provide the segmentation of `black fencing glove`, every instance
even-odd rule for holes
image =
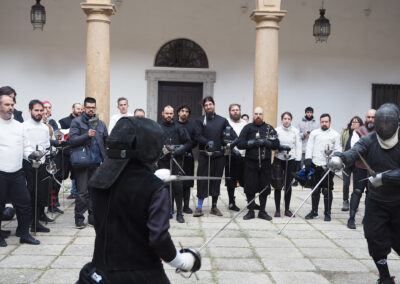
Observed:
[[[215,148],[214,141],[210,140],[212,141],[208,141],[205,147],[205,150],[208,152],[214,152],[215,150]]]

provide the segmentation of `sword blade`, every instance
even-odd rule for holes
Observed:
[[[376,172],[373,170],[372,169],[368,164],[361,154],[360,154],[358,150],[356,150],[357,153],[360,159],[364,164],[366,166],[367,170],[371,176],[375,177],[376,176]]]
[[[185,171],[183,169],[179,164],[174,157],[171,156],[171,157],[173,161],[182,172],[185,176],[186,175]]]

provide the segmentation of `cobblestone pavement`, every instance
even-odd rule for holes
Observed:
[[[309,200],[281,235],[276,235],[278,231],[289,218],[274,218],[272,222],[256,219],[244,221],[241,215],[226,228],[203,252],[202,270],[198,273],[199,281],[193,276],[189,279],[183,278],[166,264],[165,268],[172,283],[253,283],[374,283],[378,277],[373,263],[368,254],[367,246],[362,231],[361,219],[364,211],[363,201],[357,216],[357,230],[350,230],[345,226],[349,213],[340,211],[342,204],[342,195],[339,182],[335,187],[332,222],[324,222],[323,218],[307,221],[302,218],[311,210]],[[41,242],[41,246],[20,245],[15,233],[16,222],[3,222],[3,229],[12,229],[12,236],[6,239],[8,246],[0,249],[0,283],[76,283],[80,268],[91,259],[94,241],[94,229],[90,227],[80,230],[74,228],[73,211],[73,201],[65,200],[65,215],[56,215],[56,222],[47,226],[52,229],[50,233],[41,233],[36,236]],[[212,215],[196,218],[185,214],[186,224],[180,224],[172,219],[170,231],[176,245],[181,242],[183,246],[197,248],[233,216],[233,212],[227,210],[227,190],[222,186],[219,207],[225,216],[217,217]],[[293,191],[291,209],[295,209],[310,191],[298,187]],[[392,274],[400,278],[400,258],[392,253],[389,257],[389,264]],[[241,188],[236,193],[238,207],[245,207],[245,197]],[[272,193],[267,202],[267,212],[272,215],[275,211]],[[323,210],[321,199],[319,212],[321,217]],[[207,212],[207,200],[203,208]]]

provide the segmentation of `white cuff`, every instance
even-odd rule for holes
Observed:
[[[176,257],[170,262],[168,262],[169,265],[176,268],[181,268],[183,266],[184,262],[182,255],[178,250],[176,247],[176,253],[177,251]]]

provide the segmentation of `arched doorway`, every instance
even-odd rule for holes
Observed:
[[[175,109],[180,105],[184,103],[189,105],[192,109],[191,120],[202,114],[201,101],[204,96],[213,96],[213,87],[216,77],[216,73],[208,70],[198,70],[199,69],[208,69],[209,65],[207,55],[200,45],[191,40],[183,38],[179,38],[168,42],[161,46],[155,57],[154,64],[155,67],[163,67],[163,69],[158,69],[146,70],[146,80],[148,81],[147,104],[147,112],[149,117],[160,122],[162,108],[167,104],[172,105]],[[184,70],[188,68],[196,68],[197,70]]]

